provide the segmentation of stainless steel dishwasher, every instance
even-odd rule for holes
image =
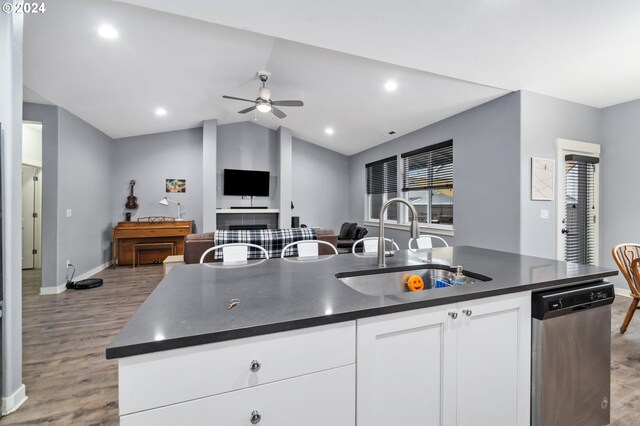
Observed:
[[[610,421],[610,403],[611,304],[615,298],[613,284],[600,282],[536,293],[532,295],[532,383],[531,424],[535,426],[595,426],[608,425]]]

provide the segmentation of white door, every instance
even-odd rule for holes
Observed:
[[[556,159],[557,169],[556,208],[557,216],[556,233],[556,258],[560,260],[587,264],[598,265],[599,251],[599,183],[600,166],[599,162],[600,146],[596,144],[563,139],[558,139],[556,143],[557,149]]]
[[[454,312],[455,305],[432,308],[386,315],[358,320],[357,343],[357,425],[362,426],[408,426],[455,425],[455,348],[456,324],[448,315],[449,311]]]
[[[530,343],[531,329],[530,306],[530,293],[526,292],[513,296],[504,296],[483,301],[480,300],[458,303],[458,338],[456,350],[457,362],[457,426],[481,425],[504,426],[528,425],[530,413]]]
[[[33,216],[36,214],[36,183],[35,178],[37,175],[37,168],[32,166],[22,165],[22,269],[34,269],[35,253],[36,217]]]

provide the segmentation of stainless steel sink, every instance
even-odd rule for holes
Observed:
[[[442,265],[428,265],[412,269],[378,270],[337,273],[336,278],[353,289],[364,294],[374,296],[382,296],[409,292],[406,283],[410,275],[419,275],[424,281],[424,290],[432,290],[459,285],[465,285],[492,280],[488,277],[463,270],[463,275],[455,278],[455,269]]]

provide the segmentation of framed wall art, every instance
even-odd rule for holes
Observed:
[[[185,193],[186,191],[186,179],[166,179],[166,192],[169,193]]]
[[[531,169],[532,173],[531,180],[532,187],[531,192],[531,200],[554,200],[555,160],[551,159],[539,158],[532,157]]]

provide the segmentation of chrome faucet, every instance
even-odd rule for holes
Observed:
[[[416,209],[410,202],[403,198],[397,197],[389,200],[381,207],[379,219],[379,229],[378,252],[378,267],[386,267],[385,258],[385,249],[384,226],[384,215],[389,206],[390,205],[397,202],[403,203],[409,207],[411,211],[411,215],[410,230],[411,238],[419,238],[420,232],[418,222],[418,215]]]

